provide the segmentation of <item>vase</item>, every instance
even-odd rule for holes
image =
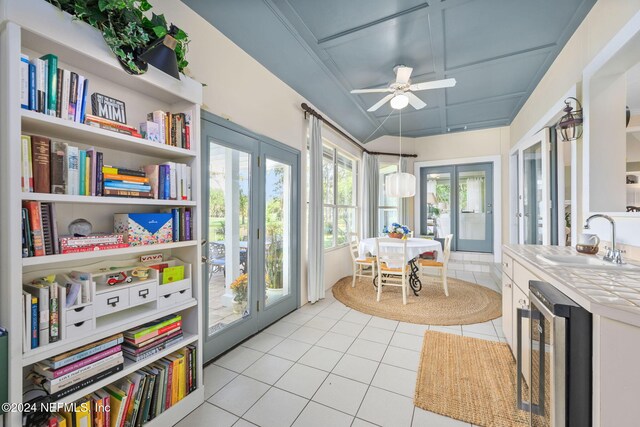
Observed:
[[[399,239],[403,239],[404,238],[404,234],[400,233],[390,233],[387,235],[391,238]]]
[[[234,301],[232,306],[233,308],[233,313],[236,314],[242,314],[246,306],[246,302],[242,302]]]

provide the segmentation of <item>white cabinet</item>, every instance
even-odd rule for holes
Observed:
[[[529,318],[523,316],[520,329],[518,329],[517,324],[518,319],[517,310],[520,309],[529,310],[529,302],[528,293],[526,293],[516,284],[513,288],[513,309],[512,313],[513,317],[513,337],[514,339],[511,347],[513,352],[515,353],[516,360],[521,357],[522,374],[527,384],[530,384],[530,344],[530,323]],[[521,349],[521,353],[519,356],[517,352],[518,334],[520,334]]]
[[[510,277],[503,271],[502,276],[502,326],[504,334],[508,344],[514,353],[513,348],[513,311],[514,313],[513,304],[513,283]]]

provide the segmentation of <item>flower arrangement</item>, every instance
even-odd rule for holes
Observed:
[[[406,225],[402,225],[398,223],[392,223],[391,226],[384,226],[383,233],[387,235],[392,238],[405,239],[407,238],[411,231]]]
[[[230,286],[231,289],[234,294],[234,301],[239,303],[247,301],[248,278],[248,274],[246,273],[239,276]]]

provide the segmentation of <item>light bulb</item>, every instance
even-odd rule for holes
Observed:
[[[409,101],[408,97],[403,93],[398,93],[400,94],[397,94],[391,99],[390,104],[392,108],[400,110],[408,105]]]

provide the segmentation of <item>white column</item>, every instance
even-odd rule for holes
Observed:
[[[231,306],[233,299],[233,293],[230,288],[231,283],[240,275],[239,224],[240,211],[239,204],[239,153],[231,149],[225,149],[225,236],[224,240],[225,250],[225,293],[222,298],[222,304],[225,306]]]

